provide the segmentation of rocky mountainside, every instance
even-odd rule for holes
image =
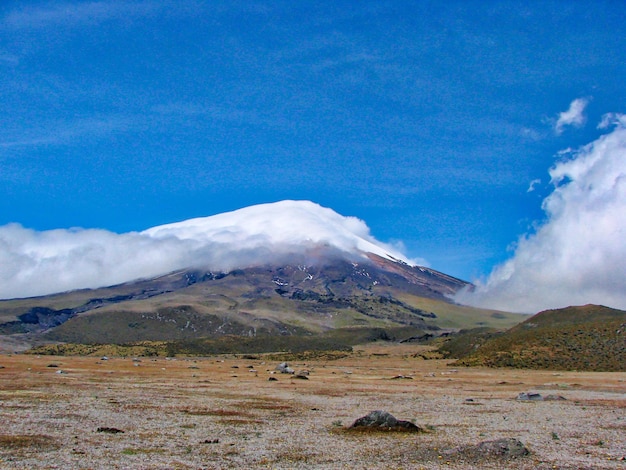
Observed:
[[[310,337],[345,328],[393,329],[403,339],[457,325],[459,317],[464,319],[461,325],[513,325],[521,316],[480,310],[451,304],[447,296],[466,286],[466,282],[428,268],[411,266],[404,262],[369,253],[358,261],[338,254],[332,249],[317,248],[315,252],[294,258],[292,263],[274,266],[266,265],[221,272],[195,269],[178,271],[165,276],[92,290],[83,290],[35,298],[0,301],[0,334],[32,344],[45,342],[98,343],[127,343],[141,341],[178,341],[196,338],[219,338],[229,336],[261,337],[265,338],[283,336]],[[397,329],[405,328],[404,334]]]

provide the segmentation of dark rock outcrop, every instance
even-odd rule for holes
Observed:
[[[419,432],[423,430],[420,427],[409,421],[399,420],[389,413],[381,410],[377,410],[371,412],[365,416],[359,418],[351,425],[349,429],[356,430],[396,431],[407,432]]]

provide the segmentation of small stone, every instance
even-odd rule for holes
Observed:
[[[519,393],[516,399],[522,401],[542,401],[543,399],[542,395],[537,393],[533,393],[524,392],[520,393]]]
[[[563,401],[567,400],[565,397],[558,395],[551,394],[544,397],[544,401]]]
[[[479,460],[483,460],[488,458],[513,459],[526,456],[530,453],[521,441],[513,438],[503,438],[495,440],[481,442],[475,445],[461,446],[444,451],[443,454],[447,456],[452,456],[459,455],[468,458],[473,458]]]
[[[477,445],[477,449],[479,452],[483,452],[489,455],[499,456],[509,458],[514,458],[524,456],[529,454],[528,450],[521,441],[513,438],[503,438],[491,441],[483,441]]]

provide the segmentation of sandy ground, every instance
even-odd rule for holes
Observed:
[[[446,361],[415,358],[416,346],[373,345],[357,349],[354,354],[338,360],[318,359],[289,362],[295,370],[309,370],[308,381],[274,371],[279,361],[261,357],[252,359],[230,356],[195,359],[61,357],[14,355],[0,355],[0,469],[52,468],[83,469],[356,468],[405,468],[626,469],[626,373],[591,373],[450,368]],[[379,408],[427,429],[426,433],[352,433],[345,430],[357,418]],[[531,452],[529,456],[511,460],[450,453],[448,449],[504,437],[518,438]],[[520,392],[562,395],[565,401],[522,402],[515,399]]]

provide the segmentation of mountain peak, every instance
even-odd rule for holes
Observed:
[[[24,228],[16,224],[0,227],[0,243],[5,249],[0,255],[0,298],[30,297],[85,288],[95,288],[153,277],[188,268],[199,268],[225,272],[235,269],[288,262],[298,258],[310,265],[330,256],[346,258],[358,262],[372,254],[393,261],[416,265],[398,250],[373,238],[366,224],[356,217],[347,217],[310,201],[286,201],[256,205],[225,213],[154,227],[144,231],[119,234],[104,230],[88,229],[61,229],[39,232]]]
[[[310,201],[283,200],[278,202],[255,205],[241,209],[212,216],[192,219],[181,222],[158,226],[147,230],[141,233],[155,239],[165,239],[172,238],[217,244],[229,248],[234,247],[238,252],[249,253],[258,250],[267,250],[279,255],[286,253],[299,254],[321,247],[327,247],[346,254],[361,256],[371,253],[391,260],[414,264],[396,249],[373,238],[366,224],[356,217],[343,216],[332,210]]]

